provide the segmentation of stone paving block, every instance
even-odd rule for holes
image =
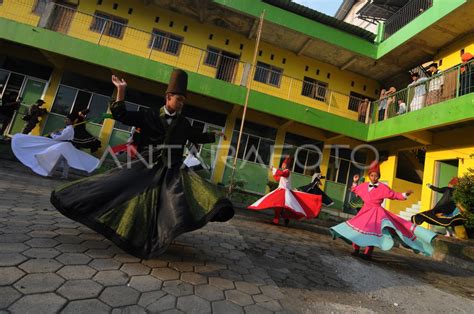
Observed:
[[[53,258],[61,254],[61,252],[53,248],[32,248],[22,252],[22,254],[28,257],[35,258]]]
[[[243,280],[243,277],[239,274],[233,271],[227,270],[220,270],[219,273],[221,278],[228,279],[234,281],[239,281]]]
[[[123,263],[137,263],[141,261],[140,259],[128,254],[122,253],[120,253],[116,255],[115,254],[114,259],[115,259]]]
[[[59,236],[58,236],[54,239],[57,240],[59,242],[67,244],[78,244],[83,242],[86,241],[76,236],[68,235],[61,235]]]
[[[133,306],[129,306],[118,308],[113,309],[111,313],[114,314],[146,314],[147,312],[145,309],[140,306],[136,305],[131,305]]]
[[[147,310],[152,313],[160,312],[171,309],[174,309],[176,305],[176,297],[172,295],[165,295],[157,301],[152,303],[147,306]]]
[[[234,282],[235,285],[237,290],[239,290],[247,294],[252,295],[261,293],[261,292],[257,285],[251,283],[240,281]]]
[[[195,294],[209,301],[213,301],[224,300],[224,294],[222,289],[214,286],[205,284],[206,285],[201,285],[195,286]]]
[[[58,293],[70,300],[84,299],[93,298],[97,297],[99,295],[103,288],[100,284],[92,280],[67,280],[57,291]]]
[[[246,282],[257,285],[258,286],[266,284],[265,280],[257,276],[253,275],[243,275],[243,280]]]
[[[129,282],[129,286],[141,292],[144,292],[161,289],[162,283],[162,281],[154,277],[147,275],[143,275],[145,276],[133,276]]]
[[[63,235],[76,236],[80,235],[80,231],[76,230],[78,229],[68,228],[60,228],[53,231],[59,235]],[[56,226],[58,226],[57,223]]]
[[[203,284],[207,283],[207,277],[196,273],[190,272],[186,272],[181,274],[181,280],[189,283],[195,285]]]
[[[66,244],[64,243],[54,247],[58,250],[63,253],[82,253],[86,251],[88,249],[79,244]]]
[[[66,265],[81,265],[88,264],[91,260],[91,259],[88,255],[81,253],[64,253],[59,256],[55,259]]]
[[[264,294],[272,298],[273,299],[280,299],[284,298],[284,296],[281,292],[279,288],[276,286],[265,285],[259,287],[263,294]]]
[[[155,290],[153,291],[145,292],[141,294],[138,304],[139,305],[145,308],[149,305],[160,300],[167,293],[161,290]]]
[[[150,273],[151,269],[148,267],[139,263],[127,263],[122,265],[121,270],[122,271],[126,273],[130,276],[141,275],[146,275]]]
[[[138,300],[139,296],[139,292],[132,288],[125,286],[117,286],[115,287],[108,287],[104,289],[99,298],[105,303],[113,307],[118,307],[136,304]]]
[[[53,259],[31,259],[18,266],[20,268],[26,272],[29,273],[41,273],[54,272],[56,271],[64,265],[60,263]]]
[[[100,259],[94,258],[88,265],[98,270],[114,270],[119,269],[122,265],[122,263],[114,259],[110,258],[98,258]]]
[[[143,264],[151,268],[166,267],[167,267],[168,263],[167,261],[160,260],[156,259],[152,259],[150,260],[143,260],[142,263]]]
[[[187,283],[182,282],[178,280],[175,280],[171,281],[166,281],[164,282],[162,290],[163,290],[175,296],[183,296],[193,294],[193,286]]]
[[[33,238],[33,239],[26,241],[25,244],[33,248],[45,248],[54,247],[59,244],[59,242],[53,239],[45,238]]]
[[[212,303],[212,307],[213,313],[220,313],[231,314],[244,313],[244,311],[242,307],[232,302],[228,301],[218,301]]]
[[[178,279],[180,275],[179,272],[169,268],[157,268],[152,270],[151,275],[159,279],[164,281],[167,280],[173,280]]]
[[[37,294],[24,296],[9,307],[9,311],[13,313],[32,314],[48,314],[57,312],[65,305],[67,301],[62,297],[56,294],[52,293],[47,293],[43,294]]]
[[[19,291],[24,294],[29,294],[55,291],[65,280],[53,273],[36,273],[34,274],[29,274],[25,276],[14,284],[14,287]]]
[[[57,270],[57,274],[67,280],[80,279],[89,279],[93,277],[97,272],[98,271],[86,265],[68,265],[61,268],[58,272]]]
[[[177,308],[181,310],[186,313],[211,313],[211,307],[210,302],[199,297],[195,295],[192,295],[188,296],[184,296],[178,297],[177,302]]]
[[[87,241],[88,240],[97,241],[101,241],[105,239],[105,237],[100,234],[93,232],[89,233],[82,233],[78,236],[82,239]]]
[[[113,250],[105,249],[89,249],[85,248],[88,250],[84,253],[87,255],[95,259],[96,258],[112,258],[115,256],[115,252],[111,251]]]
[[[252,295],[252,297],[255,302],[256,303],[260,303],[268,301],[273,300],[272,298],[266,295],[262,294],[258,294],[256,295]]]
[[[0,243],[0,252],[5,253],[19,253],[24,251],[30,248],[30,247],[25,245],[21,243]]]
[[[254,305],[247,306],[244,308],[246,314],[272,314],[273,312],[265,308],[254,304]]]
[[[90,249],[107,249],[111,244],[108,242],[101,241],[97,240],[86,240],[85,242],[81,243],[84,246]]]
[[[36,230],[28,232],[28,235],[33,238],[53,238],[57,236],[57,235],[55,232],[46,230]]]
[[[34,231],[52,231],[52,232],[57,229],[59,229],[54,225],[50,225],[32,224],[34,225],[30,225],[29,228]],[[55,234],[54,232],[55,236],[57,236],[56,232]]]
[[[235,287],[233,281],[230,280],[217,277],[209,277],[209,284],[210,284],[223,289],[234,289]]]
[[[26,227],[18,226],[7,225],[6,227],[2,228],[2,233],[7,234],[27,234],[30,230],[30,229]]]
[[[0,309],[5,309],[15,301],[21,297],[22,296],[18,291],[11,287],[0,287]]]
[[[96,281],[100,283],[105,286],[109,286],[120,285],[126,284],[128,282],[129,278],[126,274],[120,271],[116,270],[108,270],[104,271],[100,271],[92,278]]]
[[[190,262],[178,262],[174,261],[176,262],[171,262],[169,266],[170,267],[180,272],[188,272],[193,271],[194,265],[194,263]]]
[[[13,266],[21,264],[21,263],[27,259],[27,258],[19,253],[0,253],[0,267],[7,266]]]
[[[256,304],[258,305],[269,310],[274,312],[283,310],[279,302],[275,300],[271,300],[269,301],[258,303]]]
[[[253,304],[254,302],[251,296],[247,294],[237,290],[226,290],[225,293],[226,299],[235,303],[241,306],[244,306]]]
[[[171,309],[169,310],[165,310],[167,311],[160,312],[160,314],[181,314],[185,313],[181,311],[176,309]]]
[[[110,307],[99,300],[95,299],[90,300],[83,300],[73,301],[68,304],[61,312],[63,314],[70,314],[87,313],[102,314],[102,313],[106,314],[110,313]]]
[[[7,233],[5,234],[0,234],[0,243],[22,243],[31,239],[31,237],[26,235],[27,234],[11,233]]]

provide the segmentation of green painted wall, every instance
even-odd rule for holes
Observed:
[[[337,46],[357,53],[368,57],[375,58],[377,54],[377,46],[373,43],[367,41],[356,36],[309,19],[268,4],[255,0],[212,0],[216,3],[234,10],[239,11],[252,16],[256,18],[260,17],[261,13],[265,10],[265,20],[275,24],[283,26],[314,38],[319,39]]]
[[[471,0],[434,0],[432,7],[405,26],[386,40],[382,41],[379,45],[377,52],[376,58],[379,59],[396,48],[402,45],[412,37],[421,32],[458,8],[462,5]]]

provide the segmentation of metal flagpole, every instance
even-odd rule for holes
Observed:
[[[238,152],[240,148],[242,134],[246,115],[248,102],[251,89],[251,85],[256,67],[256,61],[260,43],[261,35],[265,13],[265,9],[261,14],[256,38],[256,43],[254,51],[253,59],[251,64],[250,71],[247,81],[246,88],[247,88],[246,95],[243,112],[242,116],[240,129],[238,138],[236,150],[233,162],[231,177],[230,176],[229,194],[232,194],[232,189],[236,167]]]

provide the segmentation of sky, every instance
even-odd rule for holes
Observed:
[[[337,10],[341,4],[343,0],[294,0],[292,1],[308,7],[316,10],[331,16],[334,16]]]

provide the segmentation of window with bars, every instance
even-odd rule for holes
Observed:
[[[354,92],[350,92],[349,102],[348,105],[348,109],[352,111],[358,112],[359,104],[367,98],[369,101],[373,101],[373,98],[370,98],[361,94],[356,93]]]
[[[184,38],[173,34],[154,29],[148,47],[157,50],[170,54],[174,55],[178,55]]]
[[[204,63],[206,65],[213,67],[217,67],[219,62],[219,59],[221,54],[221,50],[215,48],[209,47],[207,48],[206,57]]]
[[[239,159],[256,163],[262,163],[269,166],[272,152],[272,146],[274,146],[274,141],[254,135],[246,133],[242,133],[241,142],[237,156],[238,160]],[[236,149],[239,133],[238,131],[234,131],[232,139],[231,146]],[[235,156],[233,148],[229,152],[229,156]]]
[[[327,83],[316,80],[309,77],[304,77],[303,85],[301,93],[304,96],[308,97],[325,102],[326,102],[327,91],[328,89],[328,85]]]
[[[104,35],[115,38],[122,39],[124,34],[124,31],[128,23],[128,20],[108,14],[100,12],[95,12],[90,28],[91,31],[103,34]]]
[[[280,86],[282,74],[283,74],[283,69],[275,67],[265,63],[261,62],[257,62],[257,66],[255,71],[254,80],[259,82],[278,87]]]

